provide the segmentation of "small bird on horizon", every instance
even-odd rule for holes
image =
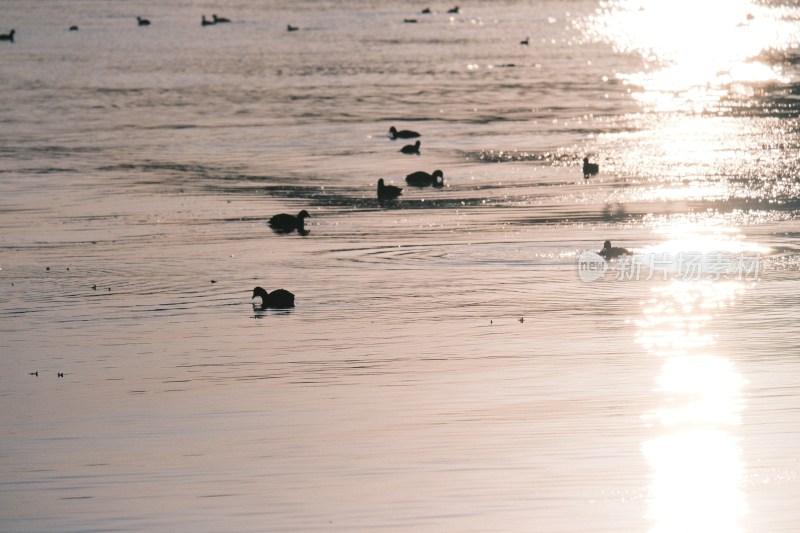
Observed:
[[[592,175],[597,175],[599,172],[599,165],[595,163],[589,163],[588,157],[584,157],[583,162],[583,170],[584,178],[587,179]]]
[[[260,307],[263,309],[270,308],[281,309],[294,308],[295,295],[288,291],[283,289],[278,289],[268,293],[263,287],[258,286],[253,289],[252,299],[261,296],[262,302]]]

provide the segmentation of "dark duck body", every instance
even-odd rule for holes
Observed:
[[[258,296],[262,298],[261,308],[264,309],[269,308],[282,309],[293,308],[295,297],[292,293],[283,289],[278,289],[269,293],[261,287],[255,287],[253,290],[252,300]]]
[[[272,229],[283,232],[290,232],[296,230],[302,232],[305,230],[304,225],[305,218],[310,216],[306,210],[301,210],[296,216],[284,213],[275,215],[269,219],[269,224]]]
[[[0,41],[5,41],[14,42],[14,39],[15,31],[13,28],[9,33],[5,34],[0,34]]]
[[[414,155],[420,155],[419,149],[421,144],[419,140],[413,145],[407,145],[403,146],[400,151],[405,154]]]
[[[603,249],[598,252],[600,256],[607,260],[613,259],[621,256],[628,255],[633,255],[628,249],[620,247],[612,247],[610,241],[606,240],[604,243]]]
[[[219,23],[231,23],[230,19],[223,17],[219,17],[215,14],[212,15],[212,16],[214,24]]]
[[[389,201],[394,200],[402,194],[402,188],[391,185],[385,185],[384,181],[382,178],[378,180],[377,195],[378,199],[381,204],[385,201]]]
[[[394,140],[399,138],[401,139],[416,138],[422,136],[417,132],[409,130],[397,130],[393,125],[389,131],[391,140]]]
[[[148,26],[150,25],[150,21],[139,16],[137,16],[138,25],[141,26]]]
[[[583,170],[584,178],[588,178],[592,175],[597,175],[599,172],[599,165],[595,163],[589,163],[587,156],[583,160]]]
[[[408,185],[420,187],[425,187],[429,186],[440,187],[444,186],[443,177],[443,172],[440,170],[435,170],[432,174],[422,171],[415,172],[406,176],[405,180]]]

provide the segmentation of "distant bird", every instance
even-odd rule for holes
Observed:
[[[269,293],[262,287],[258,286],[253,289],[252,299],[258,296],[262,298],[261,308],[264,309],[269,308],[282,309],[291,308],[295,306],[294,302],[295,298],[294,294],[283,289],[278,289]]]
[[[420,137],[421,135],[415,131],[407,130],[402,130],[398,131],[393,125],[389,131],[391,140],[394,140],[399,138],[404,139]]]
[[[402,194],[402,188],[396,186],[390,185],[385,185],[382,178],[378,180],[377,191],[377,196],[380,203],[383,204],[384,201],[390,201],[394,200]]]
[[[526,37],[524,40],[520,41],[520,44],[525,46],[529,45],[529,37]]]
[[[431,9],[429,8],[425,8],[420,12],[423,14],[431,14]]]
[[[150,21],[139,16],[137,16],[138,25],[141,26],[148,26],[150,25]]]
[[[420,141],[416,141],[415,145],[406,145],[402,147],[400,151],[405,154],[414,155],[420,155],[419,148],[420,150]]]
[[[291,32],[296,31],[300,28],[291,25],[287,25],[287,31]]]
[[[205,15],[202,15],[201,23],[201,27],[202,26],[214,25],[215,23],[214,21],[210,21],[206,19]]]
[[[284,213],[275,215],[269,219],[269,224],[272,229],[284,232],[290,232],[296,230],[302,232],[305,230],[304,225],[305,218],[310,216],[306,210],[301,210],[296,216]]]
[[[599,165],[594,163],[589,163],[588,157],[583,158],[583,170],[584,178],[587,179],[592,175],[595,175],[599,173]]]
[[[404,23],[409,23],[411,24],[416,23],[419,21],[416,19],[404,19]]]
[[[78,31],[79,29],[80,28],[76,25],[72,25],[71,27],[70,25],[69,31]]]
[[[38,377],[38,371],[34,371],[36,372],[30,372],[29,375]]]
[[[461,11],[460,10],[459,6],[454,6],[454,7],[448,10],[448,13],[457,14]]]
[[[212,15],[213,21],[215,23],[230,23],[231,21],[230,19],[222,17],[219,17],[215,14]]]
[[[14,39],[15,31],[13,28],[9,33],[5,34],[0,34],[0,41],[5,41],[14,42]]]
[[[437,187],[441,187],[444,185],[443,176],[443,172],[440,170],[435,170],[432,174],[422,171],[418,171],[411,174],[407,175],[405,179],[407,184],[412,186],[423,187],[432,186]]]
[[[603,249],[598,252],[598,254],[605,259],[608,260],[619,257],[625,255],[633,255],[628,249],[620,247],[612,247],[610,241],[606,240],[604,243]]]

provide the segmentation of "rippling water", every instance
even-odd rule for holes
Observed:
[[[387,0],[172,3],[7,0],[0,7],[0,34],[16,28],[15,42],[0,41],[0,251],[0,435],[0,528],[4,531],[488,531],[708,533],[795,532],[798,518],[797,412],[800,172],[800,10],[794,1],[521,1],[464,3],[456,14],[446,4],[412,5]],[[255,309],[250,298],[255,285],[293,290],[298,306],[288,311]],[[308,209],[307,235],[273,233],[266,224],[271,214]],[[388,135],[389,126],[421,132],[421,156],[407,156]],[[635,254],[607,262],[580,262],[609,239]],[[405,186],[407,173],[443,169],[445,188]],[[380,206],[374,193],[378,178],[405,188],[399,201]],[[233,22],[201,28],[200,17],[215,12]],[[601,173],[584,180],[580,162],[587,155]]]

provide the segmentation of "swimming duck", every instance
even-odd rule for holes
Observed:
[[[15,30],[13,29],[7,34],[0,34],[0,41],[7,41],[14,42],[14,40]]]
[[[148,26],[150,25],[150,21],[139,16],[137,16],[138,25],[141,26]]]
[[[201,26],[215,25],[215,22],[207,20],[205,17],[205,15],[202,15],[201,24]]]
[[[423,14],[431,14],[432,12],[430,8],[425,8],[420,12]]]
[[[443,178],[443,172],[440,170],[435,170],[432,174],[422,171],[418,171],[411,174],[407,175],[405,179],[408,184],[413,186],[424,187],[430,186],[441,187],[444,185]]]
[[[287,31],[292,32],[296,31],[300,28],[291,25],[287,25]]]
[[[421,144],[420,141],[415,141],[417,142],[413,145],[405,145],[400,151],[405,154],[411,154],[420,155],[419,149]]]
[[[378,180],[377,195],[378,199],[381,204],[385,201],[389,201],[394,200],[402,194],[402,188],[396,186],[390,185],[385,185],[382,178]]]
[[[455,6],[447,11],[449,12],[447,13],[456,14],[460,13],[460,9],[459,6]]]
[[[620,247],[612,247],[610,241],[606,239],[602,250],[598,252],[600,256],[607,260],[613,259],[625,255],[634,255],[628,249]]]
[[[284,232],[290,232],[296,230],[301,232],[304,231],[304,220],[311,215],[305,210],[301,210],[296,216],[284,213],[276,215],[270,218],[269,223],[271,228]]]
[[[419,21],[416,19],[410,19],[406,18],[405,20],[404,18],[404,23],[413,24],[417,23]]]
[[[599,173],[599,165],[594,163],[589,163],[588,157],[583,158],[583,170],[584,178],[587,179],[592,175],[595,175]]]
[[[251,299],[260,296],[262,300],[261,307],[263,309],[267,308],[284,309],[295,307],[294,306],[295,295],[290,292],[283,289],[278,289],[268,293],[263,287],[258,286],[253,289],[253,294]]]
[[[212,16],[214,24],[219,23],[231,23],[230,19],[222,17],[218,17],[215,13]]]
[[[72,25],[71,27],[70,25],[69,31],[78,31],[79,29],[80,28],[76,25]]]
[[[404,139],[420,137],[421,135],[415,131],[407,130],[402,130],[398,131],[393,125],[389,131],[391,140],[394,140],[399,138]]]
[[[520,44],[525,46],[529,45],[529,37],[526,37],[524,40],[520,41]]]

